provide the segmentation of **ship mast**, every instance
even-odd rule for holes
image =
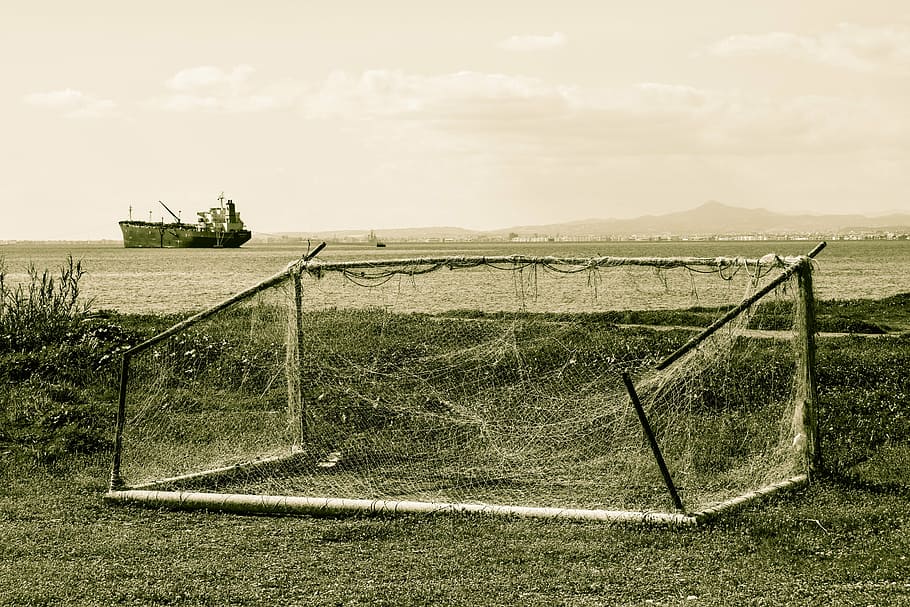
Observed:
[[[222,241],[226,224],[224,201],[224,192],[222,191],[218,198],[220,205],[220,222],[214,226],[216,238],[215,248],[220,248],[222,245]]]

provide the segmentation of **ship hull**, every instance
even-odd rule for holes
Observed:
[[[248,230],[233,230],[217,232],[213,230],[202,230],[192,225],[131,221],[120,221],[119,225],[122,232],[124,248],[236,248],[250,240],[252,233]]]

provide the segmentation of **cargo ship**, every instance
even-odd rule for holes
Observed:
[[[218,197],[220,205],[197,213],[199,220],[195,223],[185,223],[162,202],[158,201],[176,221],[170,222],[162,220],[158,222],[132,220],[132,206],[130,210],[130,219],[118,222],[123,236],[124,247],[129,248],[236,248],[250,240],[252,233],[246,229],[232,200],[225,201],[223,193]]]

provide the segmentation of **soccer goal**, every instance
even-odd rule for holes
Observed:
[[[824,243],[806,256],[662,258],[487,256],[323,261],[305,257],[274,276],[132,348],[124,354],[115,448],[108,502],[259,513],[424,512],[477,513],[690,525],[768,494],[808,482],[819,459],[815,407],[812,259]]]

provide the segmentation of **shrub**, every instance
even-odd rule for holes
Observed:
[[[40,271],[31,263],[27,269],[28,281],[12,286],[8,284],[6,267],[0,259],[0,351],[19,351],[39,348],[43,345],[61,340],[75,327],[88,311],[91,302],[84,302],[80,297],[79,283],[85,272],[80,261],[76,261],[70,254],[56,277],[47,270]]]
[[[16,285],[9,285],[6,269],[0,259],[0,442],[18,447],[37,464],[52,464],[66,454],[92,454],[108,448],[113,419],[111,405],[99,404],[99,399],[112,396],[116,375],[115,354],[130,345],[135,337],[115,324],[88,316],[89,305],[81,297],[79,282],[85,273],[81,263],[69,256],[57,275],[29,266],[26,281]]]

